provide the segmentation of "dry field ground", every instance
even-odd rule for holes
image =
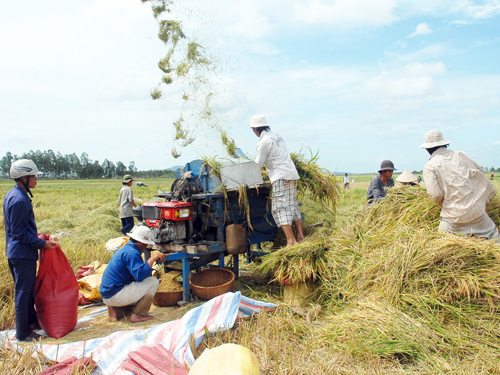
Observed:
[[[500,343],[495,345],[492,337],[500,338],[500,319],[496,312],[497,295],[493,284],[484,285],[469,273],[463,280],[457,271],[456,279],[468,290],[474,289],[472,283],[478,284],[477,295],[447,302],[435,301],[434,305],[421,301],[422,310],[416,313],[415,306],[401,308],[404,292],[398,291],[397,303],[379,291],[375,291],[374,286],[390,274],[393,280],[383,285],[390,286],[397,285],[404,272],[391,274],[388,266],[378,274],[367,261],[362,272],[351,264],[363,257],[377,257],[375,264],[388,264],[392,256],[383,252],[398,248],[393,236],[397,236],[402,249],[412,247],[403,245],[407,232],[398,232],[407,222],[395,227],[393,233],[376,233],[377,228],[387,225],[374,216],[361,219],[360,224],[353,224],[363,210],[367,187],[372,175],[350,175],[355,181],[349,190],[341,189],[336,213],[303,197],[302,202],[307,224],[323,222],[324,226],[310,243],[321,243],[330,254],[346,249],[357,251],[348,269],[358,273],[348,292],[337,293],[333,290],[347,287],[339,280],[348,278],[339,265],[345,258],[332,258],[326,262],[330,271],[339,266],[339,274],[322,278],[319,293],[311,297],[309,306],[304,309],[291,309],[283,303],[283,288],[248,265],[236,287],[249,297],[278,303],[276,311],[242,322],[234,329],[208,339],[203,345],[212,347],[222,342],[237,342],[249,347],[258,357],[262,374],[443,374],[500,373]],[[33,201],[39,232],[51,234],[75,230],[59,242],[74,269],[97,260],[107,264],[111,256],[104,245],[107,240],[118,236],[120,225],[116,200],[121,184],[118,180],[72,181],[41,181],[34,191]],[[156,318],[149,322],[134,324],[124,321],[113,324],[101,317],[59,340],[45,339],[46,343],[63,343],[101,336],[116,330],[142,328],[180,317],[187,310],[199,305],[202,301],[195,301],[181,308],[154,308],[152,312]],[[0,330],[11,329],[14,324],[13,301],[13,286],[4,250],[0,254],[0,296],[2,307],[0,314]],[[19,374],[35,374],[40,368],[38,362],[0,348],[0,374],[11,374],[15,365]],[[135,196],[145,201],[151,199],[159,189],[168,190],[172,180],[143,180],[149,187],[134,187]],[[478,240],[465,240],[489,257],[495,258],[498,248]],[[409,241],[436,241],[427,239],[432,227],[418,226],[418,218],[411,223],[418,228],[419,235],[408,234]],[[487,264],[489,279],[497,279],[500,266]],[[12,187],[12,181],[0,181],[0,198]],[[453,275],[446,273],[446,283],[454,286]],[[487,309],[476,307],[487,300],[490,304]],[[0,236],[0,248],[5,250],[5,238]],[[474,326],[474,317],[486,323]],[[3,213],[0,220],[0,230],[4,232]],[[461,242],[453,248],[470,248]],[[500,190],[500,180],[494,180],[495,187]],[[394,250],[395,259],[404,258]],[[371,249],[368,255],[362,253],[362,249]],[[492,298],[481,298],[489,292]],[[84,316],[86,310],[80,310],[79,316]],[[373,291],[364,295],[362,290]],[[471,264],[479,262],[475,257]]]

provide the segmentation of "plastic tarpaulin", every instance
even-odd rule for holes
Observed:
[[[205,334],[205,327],[209,333],[230,329],[238,318],[248,317],[255,313],[275,308],[274,304],[257,301],[242,296],[240,292],[223,294],[189,311],[180,319],[168,322],[145,329],[116,332],[106,337],[60,345],[42,345],[42,353],[51,360],[62,361],[74,356],[78,358],[92,356],[93,360],[97,362],[100,374],[129,375],[133,373],[123,369],[123,362],[128,358],[128,354],[144,345],[151,346],[161,345],[171,353],[183,365],[191,367],[194,362],[194,357],[189,346],[189,338],[194,335],[196,346],[200,344]]]

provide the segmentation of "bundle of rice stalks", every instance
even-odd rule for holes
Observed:
[[[366,209],[357,216],[350,225],[334,232],[330,238],[330,250],[326,257],[326,265],[320,276],[322,299],[327,310],[335,313],[323,334],[337,343],[342,350],[374,355],[411,359],[428,358],[441,352],[451,355],[471,355],[479,350],[500,350],[497,338],[500,333],[500,318],[495,311],[500,299],[500,280],[497,276],[500,272],[499,246],[495,242],[474,238],[465,238],[437,232],[440,208],[435,205],[422,190],[396,189],[389,194],[384,201]]]
[[[319,151],[314,155],[310,149],[310,158],[308,159],[302,153],[291,153],[291,157],[295,165],[300,178],[298,182],[298,193],[301,194],[308,193],[318,201],[320,201],[334,210],[337,205],[339,193],[339,186],[334,176],[324,169],[318,166],[317,162],[319,158]]]
[[[295,246],[282,248],[262,258],[262,263],[256,266],[256,269],[264,275],[270,277],[279,282],[296,283],[311,280],[316,280],[320,274],[325,273],[327,265],[326,255],[329,249],[325,239],[317,235],[318,236],[308,238],[304,241]]]

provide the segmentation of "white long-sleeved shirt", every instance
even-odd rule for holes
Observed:
[[[257,155],[255,161],[261,168],[265,165],[269,175],[270,181],[274,182],[281,179],[288,180],[298,180],[299,178],[295,165],[291,158],[283,138],[279,135],[269,130],[261,133],[257,146]]]
[[[482,216],[485,212],[486,204],[494,194],[495,189],[491,183],[483,173],[481,166],[467,156],[464,152],[451,150],[444,148],[440,148],[432,154],[423,171],[423,175],[427,192],[438,205],[442,205],[441,217],[449,220],[454,223],[461,224],[465,224]]]

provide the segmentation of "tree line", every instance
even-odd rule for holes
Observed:
[[[31,159],[44,174],[41,178],[52,179],[106,179],[121,178],[126,174],[131,174],[136,178],[171,178],[175,177],[175,171],[169,170],[155,170],[139,171],[135,165],[135,161],[130,161],[127,167],[123,162],[119,161],[115,163],[107,159],[101,163],[97,160],[90,159],[88,154],[84,152],[79,158],[75,153],[63,155],[59,152],[55,153],[53,150],[41,151],[37,150],[24,153],[20,156],[7,152],[0,160],[0,172],[3,178],[9,178],[9,173],[11,165],[14,161],[21,159]]]

